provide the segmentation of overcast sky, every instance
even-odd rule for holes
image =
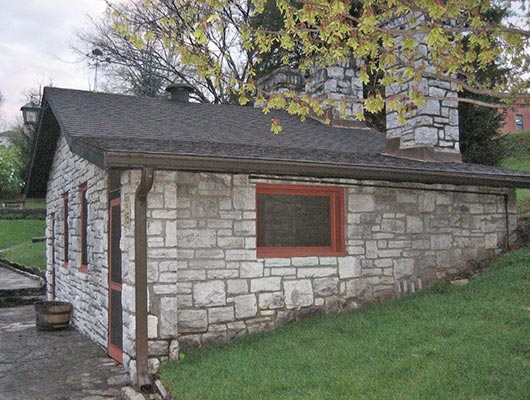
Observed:
[[[3,116],[7,121],[1,129],[14,122],[21,115],[19,109],[24,103],[23,91],[38,86],[39,83],[46,84],[51,80],[54,86],[83,89],[89,89],[89,81],[93,73],[84,64],[76,63],[79,58],[71,48],[76,42],[75,32],[90,25],[87,15],[96,16],[102,15],[106,8],[105,0],[0,0],[2,15],[0,26],[0,92],[4,95]]]
[[[0,26],[0,92],[4,95],[3,116],[0,121],[0,130],[4,129],[15,122],[20,115],[19,109],[25,103],[24,91],[52,81],[54,86],[89,90],[93,78],[93,71],[89,69],[85,63],[78,63],[79,55],[72,50],[72,45],[76,44],[76,32],[90,26],[88,15],[95,17],[101,16],[106,8],[105,0],[0,0],[2,15]],[[521,10],[517,8],[514,13],[521,14]]]

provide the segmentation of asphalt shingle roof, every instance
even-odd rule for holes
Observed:
[[[102,155],[113,153],[130,153],[144,155],[186,156],[285,162],[309,163],[313,165],[334,165],[353,169],[358,167],[423,173],[468,175],[474,178],[487,177],[497,179],[516,178],[521,186],[530,186],[530,172],[513,171],[488,166],[460,163],[424,162],[384,155],[385,137],[383,133],[362,127],[351,129],[332,127],[311,119],[302,122],[298,117],[281,112],[273,112],[267,115],[257,108],[223,105],[188,103],[180,103],[168,100],[147,98],[46,87],[44,99],[50,107],[62,130],[72,143],[94,150]],[[280,118],[283,131],[276,135],[270,131],[272,118]]]
[[[65,130],[73,137],[86,138],[98,138],[100,142],[115,146],[112,149],[118,151],[128,144],[114,139],[127,139],[135,143],[137,149],[153,152],[173,153],[182,151],[176,146],[168,146],[169,143],[201,143],[222,144],[227,147],[233,147],[232,152],[243,156],[246,148],[241,146],[252,146],[256,148],[277,148],[280,155],[282,149],[342,151],[359,154],[372,154],[384,151],[385,134],[369,129],[346,129],[330,127],[311,119],[302,123],[298,117],[279,112],[273,112],[267,116],[258,108],[225,105],[186,103],[179,103],[167,100],[52,88],[46,88],[47,98]],[[271,132],[271,122],[273,118],[280,118],[283,131],[276,135]]]

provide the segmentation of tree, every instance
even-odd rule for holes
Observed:
[[[503,0],[451,0],[443,1],[421,0],[366,0],[353,4],[347,0],[275,0],[283,20],[281,29],[273,30],[262,27],[253,27],[249,22],[249,16],[262,15],[269,0],[238,1],[234,0],[150,0],[141,5],[146,8],[145,19],[152,20],[149,29],[143,32],[137,31],[124,15],[117,12],[115,27],[119,33],[140,47],[154,37],[168,45],[180,56],[180,62],[192,68],[196,79],[218,88],[223,87],[222,98],[237,96],[241,104],[247,104],[257,94],[253,79],[257,74],[255,60],[274,51],[290,53],[296,48],[300,55],[298,66],[304,73],[315,63],[329,65],[351,57],[363,60],[361,78],[367,84],[371,75],[380,75],[380,82],[385,86],[407,82],[419,83],[423,79],[436,79],[453,83],[459,92],[467,91],[476,95],[487,96],[496,101],[490,102],[468,97],[459,97],[457,101],[496,108],[510,102],[530,100],[527,90],[529,84],[524,76],[530,69],[528,46],[530,32],[503,21],[498,22],[482,17],[486,12],[496,6],[508,7],[515,2]],[[365,109],[376,113],[386,107],[404,114],[410,107],[423,104],[427,97],[418,86],[411,85],[407,93],[386,97],[376,89],[364,102]],[[307,116],[311,111],[322,114],[322,101],[305,96],[287,92],[266,101],[265,111],[272,108],[283,108],[296,115]],[[499,82],[477,80],[477,73],[484,70],[500,59],[511,72],[506,80]],[[229,43],[228,49],[244,50],[237,57],[223,45]],[[284,56],[282,63],[287,64],[291,61]]]
[[[504,114],[498,110],[486,107],[481,107],[473,104],[461,102],[459,107],[460,142],[462,157],[464,162],[492,165],[497,165],[502,159],[504,155],[504,147],[501,140],[498,136],[504,118]],[[500,62],[496,62],[490,64],[486,69],[477,69],[476,77],[477,81],[500,82],[505,80],[509,71],[505,68],[501,67]],[[488,19],[494,22],[499,22],[508,15],[508,10],[498,7],[488,10],[482,17]],[[497,100],[491,97],[474,93],[465,90],[461,93],[461,97],[479,100],[480,102],[492,103]]]
[[[15,147],[6,148],[0,145],[0,196],[5,198],[18,197],[23,187],[23,181],[20,177],[20,172],[21,164],[18,149]]]
[[[147,29],[142,25],[141,16],[145,8],[138,2],[125,3],[114,6],[114,11],[109,13],[100,20],[91,19],[93,29],[77,34],[82,43],[82,48],[75,48],[79,54],[88,56],[94,61],[94,51],[100,51],[107,62],[104,69],[104,73],[107,77],[110,90],[141,96],[154,97],[159,97],[163,95],[165,86],[177,77],[182,78],[186,69],[179,63],[177,55],[156,38],[147,39],[143,45],[139,46],[131,41],[129,37],[119,34],[114,28],[117,13],[119,8],[120,17],[129,20],[135,31],[146,33]],[[188,83],[197,83],[182,79]]]
[[[248,80],[254,57],[251,51],[242,47],[243,27],[251,25],[252,7],[251,1],[230,2],[219,9],[214,19],[208,21],[206,29],[200,30],[201,35],[196,35],[195,25],[203,23],[202,17],[209,14],[212,10],[207,6],[185,0],[163,0],[148,2],[141,0],[136,0],[126,3],[109,3],[109,11],[104,19],[100,21],[93,20],[93,31],[81,33],[80,38],[85,46],[99,49],[110,58],[110,64],[105,70],[111,81],[125,84],[122,90],[136,95],[158,96],[163,95],[163,90],[168,83],[179,81],[195,86],[198,90],[194,95],[197,100],[202,102],[229,103],[237,102],[233,88]],[[206,63],[217,69],[209,75],[196,73],[203,68],[207,68]],[[207,51],[209,60],[202,60],[200,56]]]

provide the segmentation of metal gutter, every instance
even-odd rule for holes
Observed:
[[[209,157],[177,155],[113,152],[105,153],[104,162],[104,167],[139,168],[146,166],[159,169],[193,171],[256,174],[266,174],[317,177],[380,180],[434,184],[474,185],[478,186],[501,187],[530,188],[530,177],[509,176],[452,171],[431,171],[408,168],[397,168],[374,166],[331,164],[277,160],[262,160],[239,158]]]
[[[137,382],[138,388],[149,387],[151,383],[148,374],[148,356],[147,317],[148,309],[147,300],[148,296],[147,291],[147,196],[152,187],[154,179],[154,172],[153,168],[146,167],[142,169],[141,181],[136,191],[135,200],[135,304],[136,350]]]

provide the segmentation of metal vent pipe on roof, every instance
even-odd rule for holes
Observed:
[[[171,101],[182,103],[189,103],[189,99],[190,93],[194,92],[195,88],[189,84],[181,83],[171,84],[166,87],[166,92],[170,93],[170,97]]]

